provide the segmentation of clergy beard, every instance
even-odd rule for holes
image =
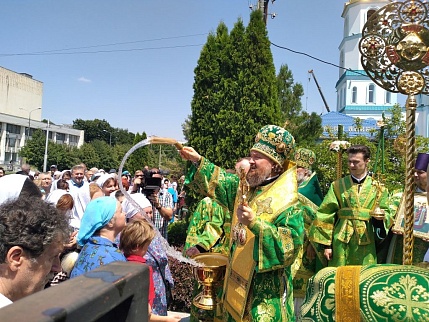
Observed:
[[[271,173],[271,166],[266,166],[268,167],[260,168],[261,169],[251,168],[249,171],[246,178],[250,187],[256,187],[263,183],[266,179],[270,177]]]
[[[297,181],[298,185],[305,181],[307,179],[307,175],[304,173],[297,173]]]

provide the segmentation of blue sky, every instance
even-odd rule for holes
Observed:
[[[194,71],[202,48],[209,32],[215,31],[220,21],[224,21],[230,31],[239,17],[247,25],[250,13],[249,5],[256,4],[257,0],[188,0],[182,1],[160,0],[155,1],[143,0],[5,0],[0,3],[0,37],[2,45],[0,51],[0,66],[18,72],[25,72],[44,83],[42,118],[50,119],[57,124],[71,124],[74,119],[105,119],[114,127],[127,129],[132,132],[183,139],[181,125],[191,112],[190,103],[192,99]],[[269,4],[269,12],[277,14],[274,19],[268,18],[268,33],[271,43],[307,54],[337,65],[339,60],[338,47],[342,39],[343,23],[341,16],[345,1],[337,0],[302,0],[298,1],[279,0]],[[296,82],[300,82],[304,87],[303,108],[310,112],[325,113],[324,105],[313,79],[309,82],[308,70],[313,69],[331,110],[335,110],[336,99],[335,84],[339,76],[338,68],[276,47],[271,47],[277,71],[282,64],[287,64],[292,71]]]

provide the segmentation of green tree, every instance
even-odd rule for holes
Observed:
[[[127,170],[131,172],[133,175],[136,170],[142,170],[145,165],[147,165],[149,153],[149,148],[148,146],[144,146],[137,149],[133,152],[132,153],[127,160]],[[147,138],[147,136],[145,132],[141,134],[137,133],[134,139],[133,146]]]
[[[299,83],[294,83],[293,73],[286,64],[282,64],[277,75],[277,83],[278,97],[284,126],[294,137],[297,144],[301,146],[314,146],[316,142],[319,138],[323,131],[321,117],[317,114],[313,112],[310,114],[302,110],[301,98],[304,93],[303,86]]]
[[[403,110],[399,104],[395,104],[389,110],[390,116],[385,118],[383,114],[383,120],[385,124],[385,134],[387,138],[394,138],[402,136],[405,134],[406,127],[405,120],[403,120],[402,116],[402,112]]]
[[[189,141],[189,137],[191,129],[191,115],[188,115],[188,116],[182,124],[182,130],[184,137],[186,141]]]
[[[361,132],[363,127],[363,121],[358,117],[357,117],[353,120],[355,121],[354,124],[356,127],[357,132]]]
[[[21,157],[26,158],[26,161],[40,170],[43,170],[46,139],[46,135],[44,131],[40,130],[33,131],[32,137],[20,151],[19,153]],[[49,140],[48,147],[47,165],[56,164],[60,170],[67,169],[77,161],[76,154],[77,149],[66,145],[67,144],[57,144]]]
[[[113,168],[117,169],[119,165],[115,163],[115,161],[113,157],[112,149],[111,149],[110,145],[103,140],[95,140],[91,142],[91,144],[96,152],[97,152],[99,160],[99,162],[100,163],[92,165],[98,168],[102,168],[106,171],[108,171],[112,168]]]
[[[87,120],[77,119],[73,121],[73,128],[85,131],[84,141],[88,143],[97,140],[102,140],[109,144],[113,146],[116,144],[132,144],[134,139],[134,134],[125,129],[114,128],[105,120],[93,119],[95,120]]]
[[[88,168],[97,167],[103,166],[102,165],[102,161],[100,158],[98,151],[97,151],[92,143],[85,143],[76,151],[76,155],[78,159],[79,160],[87,165]]]
[[[48,147],[48,164],[56,164],[59,170],[71,169],[72,166],[81,162],[77,157],[77,153],[78,149],[75,147],[69,146],[65,144],[57,144],[53,142],[49,142]]]
[[[197,66],[194,71],[195,75],[193,84],[194,94],[191,104],[192,113],[188,123],[192,125],[189,131],[189,144],[210,159],[215,161],[215,149],[217,142],[217,136],[215,119],[222,107],[224,100],[225,91],[223,90],[222,69],[225,69],[230,64],[226,51],[229,42],[228,29],[224,23],[220,23],[217,29],[216,34],[212,33],[208,35],[206,44],[203,46]]]
[[[31,138],[27,141],[25,146],[21,148],[19,153],[21,157],[25,158],[26,162],[34,166],[38,169],[42,169],[44,160],[44,156],[46,136],[43,131],[38,129],[34,131]]]
[[[84,141],[88,143],[97,140],[103,140],[107,143],[109,143],[110,136],[109,134],[113,130],[109,123],[105,120],[100,120],[98,119],[90,120],[77,119],[73,121],[73,128],[85,131],[84,137]]]
[[[289,123],[289,126],[285,125],[285,128],[289,130],[294,137],[297,144],[302,146],[311,147],[315,145],[317,141],[323,133],[322,120],[320,116],[317,113],[313,112],[310,114],[304,111],[293,118],[294,123]]]
[[[119,167],[126,153],[131,149],[132,145],[133,144],[118,144],[114,146],[113,145],[112,150],[114,162],[117,166],[116,165],[116,169],[119,169]],[[127,170],[130,171],[129,164],[128,160],[124,163],[123,171]]]
[[[302,107],[301,98],[304,94],[303,86],[299,83],[294,83],[293,72],[289,69],[287,64],[282,64],[277,75],[277,84],[280,107],[282,115],[282,120],[290,120],[302,112]]]
[[[243,22],[239,19],[229,35],[226,26],[222,23],[218,26],[216,35],[210,34],[202,51],[195,71],[194,96],[191,105],[192,112],[190,120],[189,144],[202,154],[218,165],[228,168],[232,168],[238,158],[248,154],[249,149],[254,141],[255,134],[265,124],[280,124],[280,111],[278,102],[275,70],[266,29],[260,11],[254,11],[251,15],[249,24],[245,29]]]
[[[132,145],[133,143],[135,134],[130,132],[127,130],[118,128],[114,128],[113,131],[112,136],[112,145],[114,145],[113,143],[118,144],[125,144]]]

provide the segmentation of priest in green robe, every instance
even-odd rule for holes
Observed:
[[[183,251],[184,255],[191,258],[201,253],[209,252],[218,253],[225,255],[229,255],[231,224],[231,216],[228,208],[209,197],[204,197],[198,204],[190,219],[185,244]],[[220,320],[221,316],[216,316],[216,314],[221,314],[222,309],[219,303],[216,312],[202,312],[191,303],[191,309],[190,322],[197,321],[203,319],[216,320]],[[233,174],[237,169],[242,169],[247,173],[250,168],[249,157],[239,159],[235,166],[236,170],[226,171]],[[201,292],[202,287],[199,282],[195,282],[193,293],[193,298]],[[219,298],[222,293],[222,286],[217,290]]]
[[[368,175],[368,163],[370,159],[370,149],[364,145],[353,145],[347,151],[350,174],[333,182],[317,212],[316,217],[310,229],[310,240],[325,247],[324,254],[329,266],[358,265],[377,264],[376,249],[376,238],[381,239],[385,238],[389,229],[393,225],[394,207],[390,203],[388,191],[382,184]],[[384,213],[384,218],[372,216],[374,209],[379,207]]]
[[[225,321],[294,321],[291,267],[302,247],[303,239],[303,226],[302,211],[298,200],[295,164],[290,160],[293,155],[294,139],[286,129],[273,125],[269,125],[262,128],[256,136],[255,143],[250,152],[250,169],[246,176],[247,185],[236,175],[227,175],[224,170],[216,166],[200,155],[192,147],[185,147],[180,151],[181,157],[194,163],[187,175],[187,182],[191,188],[210,197],[228,207],[232,214],[231,235],[231,248],[229,256],[229,263],[225,279],[223,304],[225,311]],[[246,185],[249,190],[242,190]]]
[[[228,208],[220,204],[208,197],[205,197],[199,202],[195,211],[190,219],[185,244],[183,251],[186,256],[192,257],[200,253],[211,252],[221,253],[226,255],[228,254],[230,233],[231,220]]]

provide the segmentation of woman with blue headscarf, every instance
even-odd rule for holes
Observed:
[[[85,210],[77,237],[78,244],[83,247],[79,255],[70,277],[72,278],[114,261],[126,261],[125,257],[114,242],[117,235],[121,232],[125,225],[125,215],[120,204],[115,198],[107,197],[101,197],[91,201],[87,206]]]

